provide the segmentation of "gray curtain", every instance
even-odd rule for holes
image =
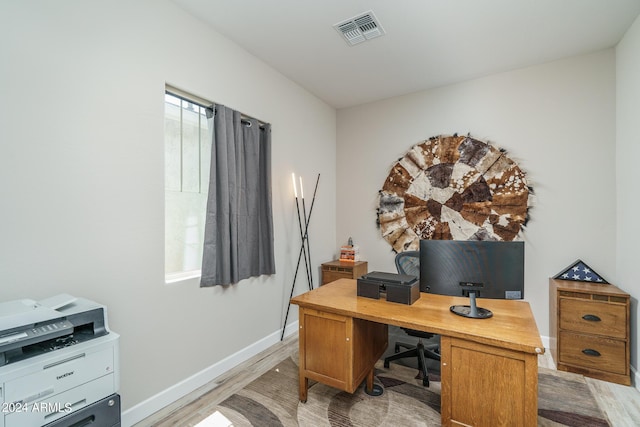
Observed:
[[[209,128],[212,132],[211,167],[205,229],[201,287],[233,284],[250,277],[275,273],[273,238],[271,191],[271,131],[269,123],[261,125],[256,119],[243,119],[240,113],[224,106],[217,105],[209,118]]]

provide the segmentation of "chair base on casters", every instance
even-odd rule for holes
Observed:
[[[417,378],[421,378],[424,387],[429,387],[429,380],[426,359],[427,357],[434,360],[440,361],[440,355],[435,351],[428,347],[425,347],[420,339],[416,345],[411,345],[399,342],[395,344],[395,354],[385,358],[384,361],[384,367],[389,369],[389,362],[395,360],[411,357],[418,358],[418,363],[419,373]],[[409,349],[399,353],[400,347]]]

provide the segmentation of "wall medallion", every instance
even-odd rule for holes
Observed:
[[[419,250],[419,239],[489,240],[500,240],[509,241],[517,238],[526,224],[532,191],[525,178],[525,174],[506,152],[490,144],[471,137],[454,135],[435,136],[414,146],[393,165],[379,193],[378,222],[383,238],[398,252],[409,250]]]

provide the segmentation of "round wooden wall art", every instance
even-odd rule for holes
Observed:
[[[516,239],[526,224],[532,191],[526,180],[524,172],[501,150],[488,143],[468,136],[440,135],[417,144],[393,165],[379,193],[378,220],[383,238],[398,252],[409,250],[419,250],[419,239],[487,240],[499,240],[510,241]]]

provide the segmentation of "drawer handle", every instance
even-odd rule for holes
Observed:
[[[585,355],[590,356],[598,357],[601,356],[601,353],[596,350],[592,349],[583,349],[582,351]]]
[[[600,319],[598,316],[590,314],[585,314],[587,315],[582,316],[583,319],[587,321],[601,321],[601,317]]]

